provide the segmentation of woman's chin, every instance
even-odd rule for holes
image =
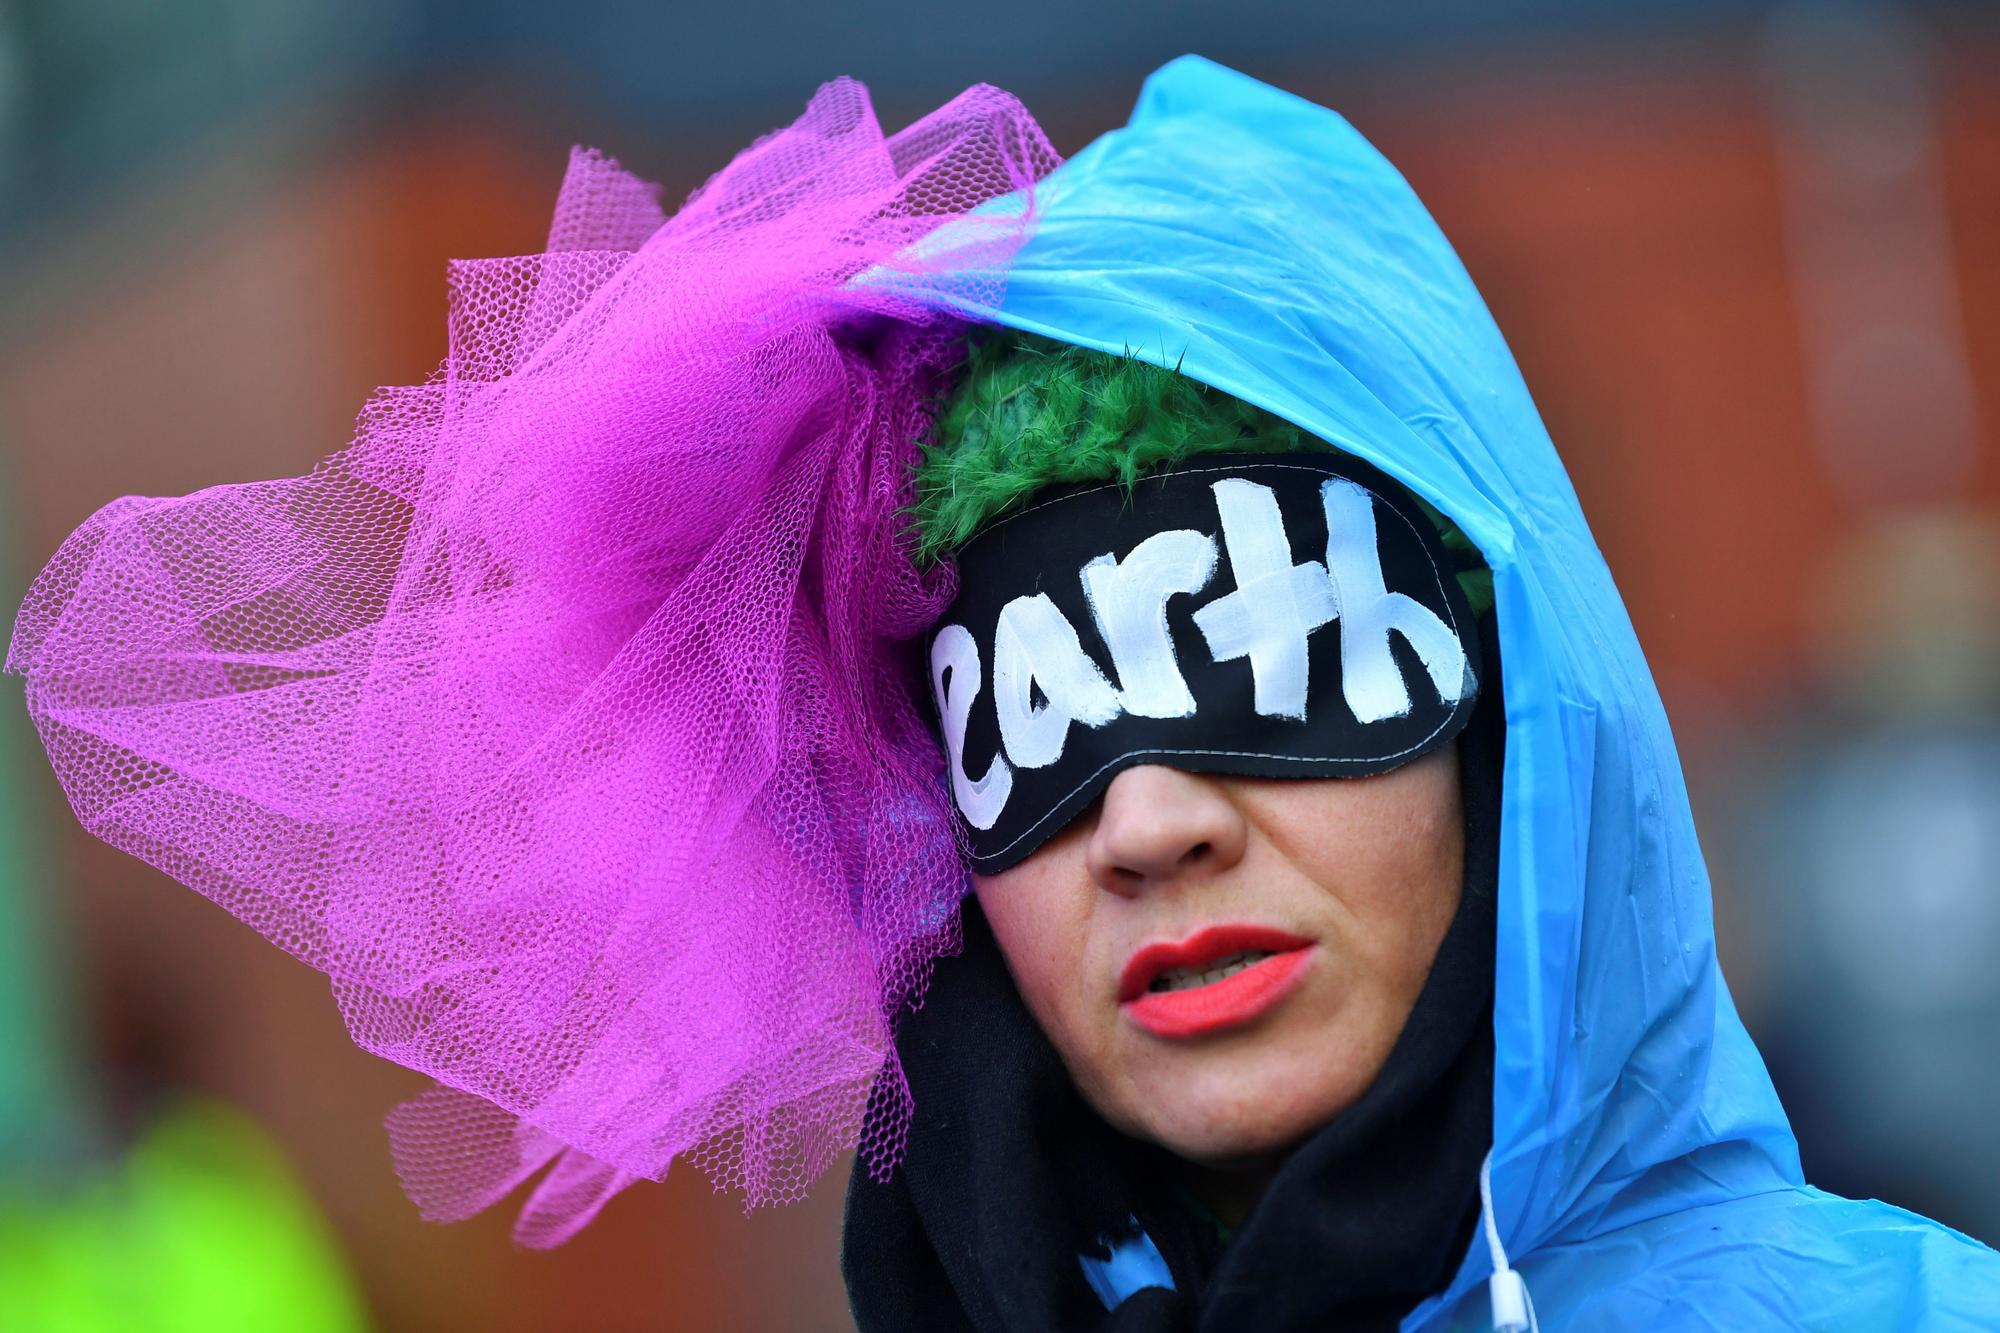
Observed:
[[[1339,1078],[1322,1068],[1310,1079],[1276,1077],[1248,1078],[1218,1069],[1159,1088],[1112,1118],[1133,1134],[1199,1165],[1225,1169],[1263,1164],[1284,1153],[1328,1123],[1352,1102],[1360,1089],[1345,1086],[1359,1081]]]

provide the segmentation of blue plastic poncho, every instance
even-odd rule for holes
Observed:
[[[1958,1233],[1883,1203],[1841,1200],[1805,1185],[1786,1117],[1717,968],[1707,879],[1668,722],[1620,597],[1511,355],[1466,272],[1407,182],[1337,114],[1192,56],[1150,78],[1128,127],[1103,136],[1043,183],[1041,228],[1014,264],[1003,306],[975,316],[1095,349],[1153,359],[1275,413],[1380,467],[1455,519],[1494,569],[1508,727],[1500,858],[1491,1183],[1497,1236],[1548,1329],[2000,1329],[2000,1255]],[[1491,1247],[1479,1236],[1449,1288],[1405,1319],[1407,1330],[1490,1326]]]

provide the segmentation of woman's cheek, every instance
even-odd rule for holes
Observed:
[[[1066,982],[1081,972],[1082,926],[1074,920],[1074,905],[1065,902],[1060,885],[1033,859],[997,877],[974,877],[979,902],[1020,993],[1040,1025],[1052,1037],[1071,1026],[1067,1021],[1070,999],[1065,993]]]

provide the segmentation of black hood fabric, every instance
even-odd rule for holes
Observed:
[[[1171,1186],[1176,1174],[1165,1151],[1115,1132],[1085,1104],[1019,996],[975,901],[965,903],[965,951],[940,963],[925,1005],[903,1023],[897,1043],[916,1106],[905,1161],[885,1184],[856,1171],[847,1198],[842,1268],[860,1333],[1047,1333],[1051,1330],[1162,1331],[1393,1329],[1408,1310],[1450,1280],[1478,1221],[1478,1175],[1491,1133],[1494,913],[1504,723],[1491,616],[1481,624],[1490,678],[1460,744],[1467,831],[1462,902],[1404,1030],[1377,1080],[1354,1106],[1296,1148],[1228,1243]],[[1087,1283],[1077,1255],[1132,1232],[1134,1219],[1153,1241],[1173,1274],[1175,1289],[1144,1288],[1109,1311]]]

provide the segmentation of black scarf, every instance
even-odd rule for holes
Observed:
[[[842,1259],[848,1292],[861,1333],[1050,1333],[1054,1330],[1159,1331],[1386,1329],[1451,1278],[1477,1223],[1479,1170],[1491,1135],[1493,950],[1503,717],[1497,651],[1489,651],[1481,701],[1460,745],[1467,832],[1462,900],[1416,1005],[1382,1072],[1356,1104],[1296,1148],[1229,1242],[1170,1184],[1177,1176],[1164,1150],[1117,1134],[1082,1102],[1055,1052],[1022,1003],[975,901],[966,901],[963,955],[941,961],[925,1005],[903,1023],[897,1043],[915,1105],[905,1162],[887,1183],[874,1183],[857,1163],[847,1200]],[[1129,1231],[1134,1217],[1160,1251],[1176,1287],[1143,1289],[1108,1312],[1086,1282],[1076,1256]]]

